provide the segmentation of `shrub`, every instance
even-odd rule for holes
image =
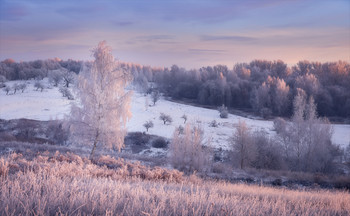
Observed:
[[[155,138],[157,139],[153,140],[152,145],[154,148],[167,148],[168,144],[166,140],[164,138],[158,137],[160,138]]]
[[[40,81],[36,81],[34,85],[34,86],[36,89],[37,92],[40,88],[41,92],[42,92],[45,87],[44,86]]]
[[[68,88],[66,87],[60,87],[59,90],[62,94],[63,97],[67,97],[67,99],[72,100],[74,100],[74,98],[72,94]]]
[[[144,145],[148,144],[149,140],[150,140],[150,136],[146,134],[144,134],[140,132],[131,132],[133,133],[129,133],[125,138],[125,143],[129,142],[131,144],[140,145]]]
[[[11,87],[9,86],[7,86],[3,88],[3,91],[7,92],[6,93],[7,96],[10,91],[11,91]]]
[[[228,110],[226,106],[224,105],[222,105],[222,106],[218,108],[218,110],[220,114],[220,118],[228,118]]]
[[[218,127],[218,124],[216,120],[214,120],[210,122],[209,125],[211,127]]]

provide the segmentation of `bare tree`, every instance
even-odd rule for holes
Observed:
[[[44,88],[44,84],[43,86],[42,82],[38,81],[36,81],[34,85],[34,86],[36,89],[37,92],[40,88],[41,92],[42,92]]]
[[[148,133],[149,128],[153,128],[154,125],[152,121],[150,121],[152,120],[148,121],[142,125],[146,128],[146,129]]]
[[[5,87],[6,77],[2,75],[0,75],[0,88],[1,88]]]
[[[64,86],[68,88],[69,88],[69,85],[73,83],[76,78],[76,74],[72,71],[65,69],[62,73],[62,77],[64,82]]]
[[[7,96],[10,91],[11,91],[11,87],[9,86],[7,86],[3,88],[3,91],[7,92],[6,93]]]
[[[49,82],[51,83],[56,87],[57,87],[59,83],[60,83],[63,78],[63,72],[60,70],[51,70],[51,72],[50,70],[48,74]]]
[[[20,91],[21,89],[22,94],[27,87],[26,83],[21,83],[21,85],[20,83],[18,87],[19,89]]]
[[[14,83],[16,84],[13,84],[12,88],[14,92],[12,93],[15,94],[16,94],[17,90],[21,89],[20,88],[20,87],[18,83]]]
[[[73,95],[67,87],[60,87],[59,90],[62,94],[63,97],[65,97],[70,100],[74,100],[74,99]]]
[[[164,125],[167,124],[171,124],[173,120],[172,119],[170,115],[167,115],[163,113],[161,113],[159,119],[163,121]]]
[[[177,130],[175,130],[170,146],[170,162],[174,167],[187,172],[202,171],[206,170],[208,167],[210,159],[210,154],[208,150],[203,147],[204,142],[203,141],[203,132],[200,127],[191,126],[190,124],[186,124],[184,131],[184,133],[181,133]]]
[[[153,91],[151,95],[152,100],[153,104],[154,106],[159,99],[160,99],[160,95],[159,91]]]
[[[113,57],[111,48],[104,41],[99,43],[97,47],[93,49],[92,54],[95,59],[91,67],[84,69],[79,75],[77,82],[77,94],[80,99],[80,105],[72,106],[71,115],[71,130],[74,140],[83,143],[92,147],[90,158],[92,158],[98,145],[119,150],[124,146],[124,139],[126,132],[125,124],[131,117],[130,107],[131,91],[125,91],[125,87],[131,82],[132,78],[130,71],[125,70]]]
[[[257,151],[256,153],[256,148],[252,139],[250,130],[247,126],[245,122],[246,121],[239,121],[238,126],[237,124],[236,130],[231,138],[231,143],[234,155],[238,156],[239,164],[240,168],[242,169],[246,167],[251,165],[254,161],[256,157]]]
[[[181,118],[185,119],[184,120],[184,125],[186,123],[187,119],[187,115],[185,113]]]

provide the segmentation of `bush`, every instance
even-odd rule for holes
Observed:
[[[41,92],[42,92],[44,88],[44,86],[40,81],[36,81],[34,85],[34,86],[36,89],[37,92],[40,88]]]
[[[60,87],[59,90],[62,94],[63,97],[67,97],[67,99],[72,100],[74,100],[74,98],[72,94],[68,88],[66,87]]]
[[[152,146],[152,147],[157,148],[167,148],[168,144],[166,140],[163,138],[160,137],[158,138],[154,140],[153,139]]]
[[[212,127],[218,127],[218,124],[216,120],[214,120],[210,122],[209,126]]]
[[[10,91],[11,91],[11,87],[7,86],[3,88],[3,91],[7,93],[6,94],[7,96]]]
[[[228,118],[228,110],[226,106],[224,105],[222,105],[222,106],[218,108],[218,110],[220,114],[220,118]]]
[[[48,127],[45,134],[49,140],[50,140],[56,144],[61,145],[67,144],[66,143],[68,139],[69,133],[69,132],[67,128],[65,128],[62,121],[50,121],[48,125]]]
[[[125,138],[125,141],[123,142],[138,145],[144,145],[148,144],[149,140],[150,140],[150,136],[146,134],[144,134],[140,132],[131,132],[133,133],[129,133]]]

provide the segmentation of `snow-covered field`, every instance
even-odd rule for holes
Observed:
[[[128,131],[146,131],[143,125],[147,120],[152,120],[155,126],[149,129],[148,133],[165,137],[170,138],[174,132],[175,128],[181,125],[184,126],[184,120],[180,117],[186,114],[188,118],[187,122],[198,124],[204,129],[205,135],[205,139],[211,141],[210,143],[217,148],[229,149],[228,140],[234,131],[235,126],[239,120],[244,120],[251,129],[255,130],[263,129],[270,134],[274,134],[272,121],[255,120],[230,114],[227,119],[220,119],[218,111],[209,109],[180,104],[161,99],[155,106],[150,106],[146,104],[152,104],[151,99],[146,100],[146,97],[141,94],[134,92],[132,99],[132,112],[133,116],[127,125]],[[8,95],[3,91],[0,92],[0,119],[11,119],[26,118],[39,120],[62,119],[65,114],[69,114],[70,106],[71,101],[63,98],[57,87],[53,87],[45,88],[43,92],[36,91],[34,87],[34,81],[27,81],[28,87],[23,93],[19,92],[12,94],[12,92]],[[350,143],[350,125],[333,124],[334,133],[332,138],[333,142],[344,147]],[[169,125],[164,125],[159,118],[160,113],[164,113],[170,115],[174,121]],[[210,127],[209,125],[214,119],[220,125],[217,127]],[[16,82],[7,82],[11,86]],[[46,80],[45,85],[50,86]]]

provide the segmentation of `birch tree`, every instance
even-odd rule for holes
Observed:
[[[130,105],[130,99],[132,92],[125,90],[126,86],[132,81],[132,76],[130,72],[123,68],[113,57],[111,48],[107,46],[105,41],[101,41],[92,51],[92,54],[95,59],[92,63],[90,67],[85,67],[79,75],[76,83],[77,95],[80,101],[78,105],[72,106],[71,115],[71,132],[75,141],[82,142],[92,148],[89,158],[93,157],[97,146],[101,146],[115,149],[120,151],[124,144],[124,138],[126,134],[125,124],[131,118]]]

